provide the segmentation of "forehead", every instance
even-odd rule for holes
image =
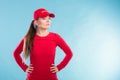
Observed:
[[[50,19],[52,17],[49,16],[47,16],[43,18],[37,18],[36,21],[42,21],[46,19]]]
[[[43,19],[52,18],[50,16],[46,16],[47,17],[39,18],[37,19]]]

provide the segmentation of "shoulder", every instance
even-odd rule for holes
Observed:
[[[22,40],[21,38],[21,42],[25,43],[26,41],[26,36],[23,36]]]
[[[62,37],[60,36],[61,35],[55,32],[50,32],[51,34],[50,38],[53,40],[55,40],[57,43],[61,41],[62,39]]]
[[[63,42],[64,40],[61,36],[60,34],[53,32],[50,33],[54,36],[54,38],[57,43]]]
[[[52,36],[53,36],[57,38],[57,37],[61,37],[60,34],[59,34],[55,32],[50,32]]]

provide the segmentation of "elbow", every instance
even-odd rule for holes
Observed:
[[[18,55],[19,57],[19,50],[15,49],[13,52],[13,56],[15,59]]]
[[[73,57],[73,53],[71,53],[70,56],[71,59]]]
[[[14,50],[13,55],[14,59],[17,55],[16,50]]]
[[[71,51],[67,56],[71,59],[73,57],[73,53]]]

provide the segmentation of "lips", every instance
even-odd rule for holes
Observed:
[[[47,24],[45,25],[49,25],[51,24]]]

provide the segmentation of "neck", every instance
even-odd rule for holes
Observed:
[[[49,31],[46,29],[37,29],[37,34],[41,36],[45,36],[49,34]]]

